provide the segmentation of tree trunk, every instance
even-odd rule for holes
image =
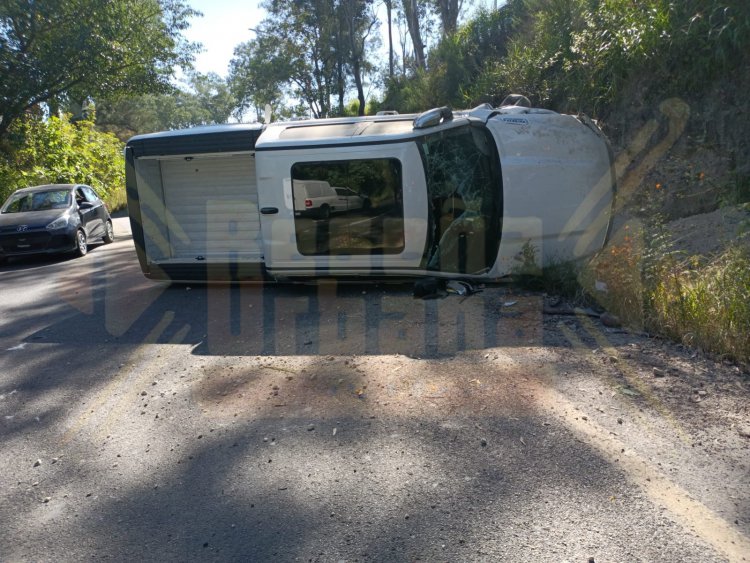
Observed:
[[[337,85],[338,107],[338,116],[343,116],[345,112],[345,86],[346,80],[344,68],[344,64],[340,57],[337,61]]]
[[[359,105],[358,116],[365,116],[366,103],[361,75],[360,63],[358,59],[354,59],[353,64],[353,68],[355,83],[357,89],[358,95]]]
[[[426,62],[424,50],[424,44],[421,35],[417,0],[403,0],[403,7],[406,18],[408,30],[413,44],[415,56],[415,62],[418,69],[426,70]]]
[[[457,22],[461,4],[460,0],[438,0],[437,6],[441,21],[442,32],[444,37],[454,34],[457,28]]]
[[[10,117],[3,115],[0,118],[0,142],[6,136],[8,128],[11,122]],[[2,143],[0,143],[0,151],[2,148]]]
[[[392,0],[385,0],[386,10],[387,8],[388,28],[389,56],[389,78],[393,79],[394,75],[394,50],[393,46],[392,25]]]
[[[9,129],[13,122],[22,118],[25,114],[31,110],[31,108],[20,108],[16,105],[15,107],[8,107],[0,109],[0,141],[6,137]],[[40,106],[31,106],[38,111]]]

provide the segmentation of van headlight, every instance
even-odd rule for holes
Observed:
[[[67,226],[70,218],[66,215],[55,220],[47,225],[46,229],[51,231],[61,229]]]

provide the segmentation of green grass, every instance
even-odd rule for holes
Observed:
[[[698,257],[681,258],[666,244],[663,229],[656,233],[627,236],[607,247],[587,263],[561,262],[542,268],[533,266],[535,251],[525,247],[513,276],[514,281],[524,288],[562,297],[578,306],[598,305],[619,317],[625,325],[639,330],[644,329],[724,358],[744,363],[750,362],[750,254],[746,247],[736,243],[712,260]],[[644,239],[653,242],[647,246],[642,243]]]
[[[750,361],[750,253],[736,245],[703,266],[696,259],[679,261],[665,258],[659,265],[658,282],[650,288],[649,311],[648,323],[660,332],[684,343],[727,358],[743,362]]]

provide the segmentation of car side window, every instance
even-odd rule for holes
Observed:
[[[97,203],[99,200],[98,196],[95,193],[92,189],[86,186],[84,186],[81,188],[86,199],[88,201],[92,203]]]
[[[80,187],[75,190],[75,194],[76,204],[79,205],[87,200],[82,188],[81,189]]]

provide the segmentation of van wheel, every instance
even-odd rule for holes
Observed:
[[[330,218],[331,212],[330,206],[326,204],[325,204],[321,206],[320,211],[320,218],[326,220]]]

